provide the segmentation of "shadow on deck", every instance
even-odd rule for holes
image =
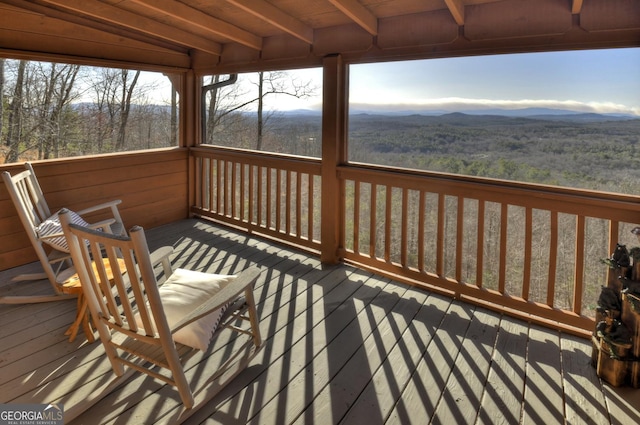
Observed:
[[[628,387],[614,388],[598,379],[591,363],[591,342],[388,280],[347,265],[322,266],[318,259],[295,250],[200,220],[186,220],[146,232],[150,246],[174,245],[173,266],[222,273],[235,273],[254,263],[264,269],[255,289],[265,346],[246,369],[208,405],[184,422],[190,424],[313,424],[536,423],[572,423],[619,424],[640,423],[640,391]],[[64,400],[65,411],[86,400],[92,390],[113,377],[100,343],[87,344],[82,333],[70,344],[63,334],[75,316],[75,300],[33,305],[0,305],[0,403],[47,403]],[[74,420],[72,424],[119,424],[162,423],[167,411],[177,407],[177,391],[149,378],[135,376]],[[0,292],[32,293],[49,289],[44,282],[17,284],[9,279],[32,266],[0,272]],[[234,341],[222,340],[201,356],[223,355]],[[191,373],[198,376],[198,356],[190,363]]]

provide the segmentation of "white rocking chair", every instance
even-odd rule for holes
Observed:
[[[31,164],[25,162],[25,170],[12,176],[6,171],[2,173],[2,177],[25,230],[43,268],[43,273],[25,274],[17,276],[12,280],[16,281],[37,280],[48,279],[53,289],[53,294],[49,295],[15,296],[6,296],[0,297],[0,304],[11,304],[34,303],[54,301],[76,297],[78,292],[77,288],[67,282],[68,273],[63,277],[58,276],[64,269],[71,266],[70,257],[64,236],[58,220],[57,214],[52,214],[48,206],[43,193]],[[106,209],[110,210],[111,218],[100,222],[91,224],[92,228],[104,228],[109,225],[111,233],[122,233],[124,228],[117,206],[121,201],[115,200],[78,211],[74,216],[75,221],[85,223],[81,216],[89,213]]]
[[[63,210],[60,218],[94,323],[116,376],[126,379],[130,371],[138,371],[176,387],[180,397],[167,423],[180,423],[212,398],[243,369],[258,351],[262,344],[253,292],[253,287],[260,274],[258,267],[250,267],[236,276],[218,275],[180,269],[174,270],[160,286],[157,281],[143,229],[138,226],[131,229],[128,236],[113,235],[70,223],[69,213]],[[202,382],[193,389],[188,374],[183,367],[185,361],[200,350],[205,350],[224,328],[246,335],[233,341],[234,355],[216,361],[210,378],[194,377],[193,381]],[[197,370],[210,370],[211,364],[199,363]],[[250,323],[247,328],[238,326],[238,320]],[[106,394],[87,397],[94,402]],[[113,270],[111,282],[105,263]],[[210,357],[204,356],[203,362],[212,361]]]

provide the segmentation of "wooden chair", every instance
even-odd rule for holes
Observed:
[[[94,323],[116,376],[124,377],[132,370],[145,373],[177,388],[180,400],[169,423],[179,423],[212,398],[243,369],[258,351],[262,344],[252,287],[261,273],[257,267],[250,267],[236,276],[219,275],[180,269],[173,271],[162,284],[158,284],[143,229],[138,226],[131,229],[128,236],[113,235],[70,223],[68,212],[62,210],[60,218]],[[225,328],[241,333],[241,338],[233,339],[222,352],[233,346],[234,354],[225,359],[204,355],[210,344]],[[186,361],[201,350],[204,361],[214,362],[215,370],[211,371],[210,364],[198,363],[193,381],[202,382],[196,389],[190,386],[189,372],[184,367]],[[105,283],[110,280],[102,257],[114,271],[112,285]],[[238,326],[240,321],[248,321],[249,327]],[[202,379],[201,373],[211,374],[210,379]]]
[[[54,295],[22,296],[10,296],[0,297],[0,303],[8,304],[56,301],[77,296],[78,289],[67,284],[68,275],[63,278],[58,277],[61,271],[71,266],[70,257],[64,236],[57,220],[57,214],[52,214],[48,206],[43,193],[31,164],[25,162],[25,170],[12,176],[6,171],[2,173],[2,177],[25,230],[43,268],[43,273],[19,275],[13,279],[19,281],[48,279],[54,291]],[[108,209],[112,218],[90,225],[95,228],[101,228],[110,227],[110,231],[116,234],[125,232],[117,206],[121,201],[115,200],[78,211],[74,217],[77,222],[84,222],[81,216],[93,212]]]

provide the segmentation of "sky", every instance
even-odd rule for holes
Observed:
[[[452,112],[456,111],[492,108],[519,109],[533,107],[564,109],[572,111],[640,115],[640,48],[500,55],[352,65],[350,71],[350,96],[351,109],[363,109],[387,111],[422,108]],[[275,109],[320,109],[321,90],[316,97],[304,100],[282,98],[277,101]],[[319,69],[297,71],[297,78],[317,79],[320,86],[323,72]]]
[[[530,107],[543,107],[567,109],[589,112],[634,114],[640,116],[640,48],[540,53],[440,59],[352,66],[350,73],[350,101],[352,106],[363,104],[376,105],[393,103],[399,107],[421,105],[435,109],[467,108],[472,109],[485,107],[515,109]]]
[[[626,114],[640,116],[640,48],[499,55],[351,65],[350,73],[350,107],[352,111],[362,109],[374,111],[423,110],[450,112],[500,108],[504,109],[549,108],[586,112]],[[314,96],[304,99],[296,99],[290,96],[269,96],[266,106],[272,110],[321,109],[322,69],[287,71],[300,81],[313,81],[318,88]]]

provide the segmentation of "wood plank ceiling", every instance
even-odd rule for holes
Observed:
[[[266,0],[0,0],[0,55],[7,57],[47,58],[88,63],[122,63],[146,69],[187,68],[219,72],[301,67],[319,65],[324,55],[340,53],[350,62],[363,62],[479,54],[551,50],[640,46],[640,1],[634,0]]]

